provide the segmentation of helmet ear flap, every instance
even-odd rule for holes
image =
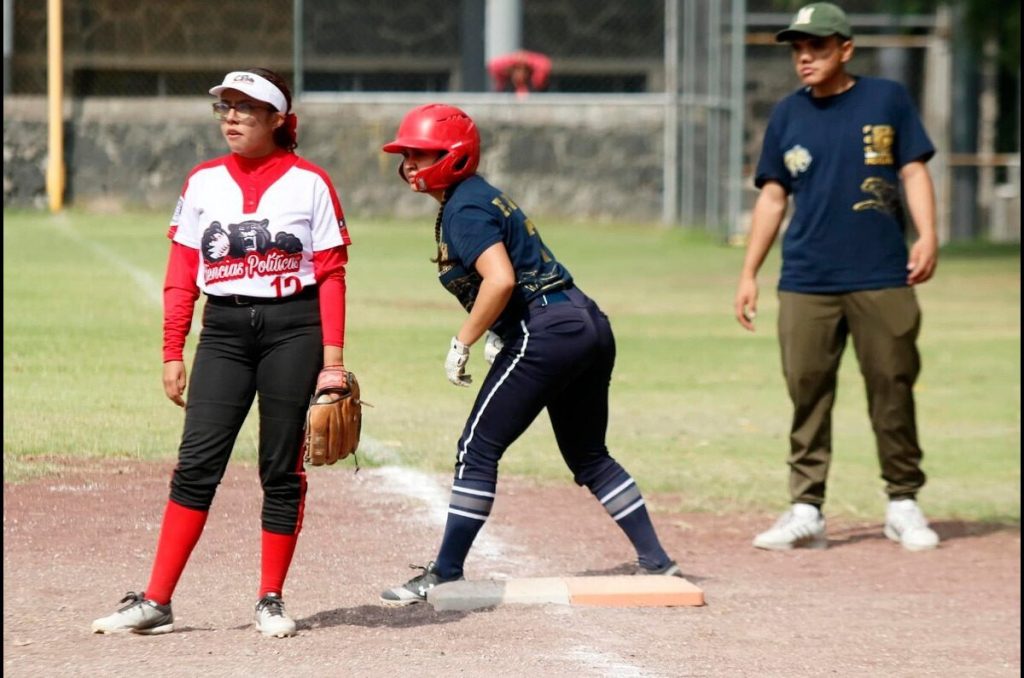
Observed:
[[[384,151],[390,153],[401,153],[405,149],[437,150],[445,152],[431,166],[417,169],[414,189],[423,192],[443,190],[473,174],[479,164],[480,144],[479,134],[471,118],[457,107],[441,104],[427,104],[415,108],[408,112],[402,121],[395,139],[382,147]],[[408,183],[402,164],[397,169],[401,178]]]

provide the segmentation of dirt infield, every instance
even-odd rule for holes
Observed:
[[[216,498],[205,533],[175,594],[176,633],[157,637],[91,635],[90,620],[110,612],[124,592],[146,586],[172,464],[107,463],[4,488],[4,668],[6,676],[445,676],[630,676],[1020,676],[1020,529],[951,522],[932,523],[945,541],[936,552],[908,553],[882,537],[880,523],[832,522],[829,550],[768,553],[750,548],[750,537],[774,516],[677,514],[661,512],[669,497],[647,496],[664,543],[693,582],[705,589],[706,607],[605,609],[561,606],[506,606],[471,612],[438,613],[426,605],[391,610],[377,605],[378,590],[409,577],[408,563],[426,564],[437,547],[449,479],[395,469],[311,469],[304,529],[283,598],[301,630],[295,639],[265,639],[252,630],[252,613],[259,577],[259,492],[255,469],[233,464]],[[466,567],[469,579],[623,573],[632,554],[628,543],[586,491],[570,484],[544,485],[502,477],[493,515]]]

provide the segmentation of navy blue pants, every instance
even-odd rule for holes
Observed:
[[[658,539],[639,490],[631,476],[610,456],[605,443],[610,380],[615,359],[615,342],[608,318],[587,295],[575,288],[536,299],[521,318],[519,331],[503,338],[506,343],[483,382],[458,445],[456,466],[444,537],[434,566],[444,579],[462,576],[464,561],[477,534],[489,516],[495,499],[498,463],[507,448],[529,427],[542,409],[547,408],[559,449],[577,484],[586,486],[633,543],[641,565],[649,569],[663,568],[670,561]]]
[[[516,336],[509,337],[482,385],[458,445],[455,480],[494,480],[498,463],[505,450],[527,429],[542,410],[547,408],[560,451],[578,485],[589,485],[612,461],[605,443],[608,414],[608,392],[615,359],[615,341],[608,318],[588,296],[575,288],[534,301],[529,307]]]
[[[615,341],[606,315],[580,290],[572,289],[540,298],[529,305],[520,322],[519,332],[503,337],[505,345],[482,384],[459,442],[449,513],[435,564],[437,573],[446,580],[461,577],[467,554],[494,504],[498,479],[498,463],[507,450],[546,407],[562,457],[578,484],[585,485],[632,542],[640,564],[649,569],[664,568],[671,560],[658,540],[639,489],[630,474],[609,455],[603,439],[608,425],[608,390],[615,361]]]
[[[262,528],[273,533],[294,534],[299,530],[306,484],[302,456],[305,414],[322,362],[322,337],[319,304],[315,289],[311,288],[299,298],[272,304],[229,305],[222,299],[209,298],[203,311],[203,325],[188,388],[184,429],[177,465],[172,476],[170,498],[178,504],[197,510],[208,510],[226,469],[236,439],[257,393],[259,397],[259,473],[263,491]]]

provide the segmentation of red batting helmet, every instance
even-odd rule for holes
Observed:
[[[383,146],[383,152],[400,153],[405,149],[412,149],[445,151],[444,155],[432,165],[417,172],[415,180],[415,190],[422,192],[443,190],[473,174],[479,164],[480,152],[480,136],[474,123],[468,115],[457,107],[441,104],[426,104],[413,109],[406,114],[399,127],[395,140]],[[401,163],[398,172],[405,179]]]

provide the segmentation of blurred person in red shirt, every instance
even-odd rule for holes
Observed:
[[[545,54],[523,50],[496,57],[488,63],[488,70],[493,80],[495,91],[504,92],[513,92],[520,98],[525,98],[530,92],[546,90],[551,69],[551,60]]]

